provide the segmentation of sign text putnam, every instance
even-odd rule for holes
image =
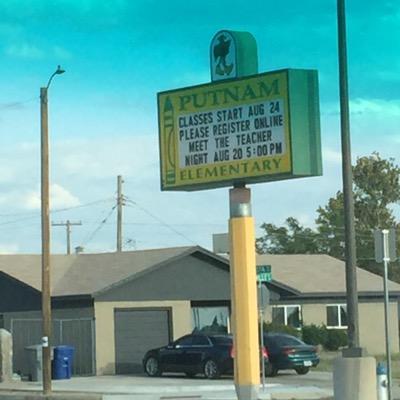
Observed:
[[[193,109],[197,109],[222,106],[234,103],[241,103],[245,104],[250,101],[251,102],[258,99],[267,98],[271,96],[280,94],[279,86],[279,80],[275,79],[270,83],[260,80],[254,84],[238,85],[211,90],[208,89],[194,93],[179,96],[179,111],[185,111]]]

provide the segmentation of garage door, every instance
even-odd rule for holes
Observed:
[[[116,309],[114,313],[115,339],[116,369],[116,374],[125,374],[143,372],[142,361],[145,352],[150,349],[160,347],[168,344],[171,338],[170,325],[170,311],[167,309]]]

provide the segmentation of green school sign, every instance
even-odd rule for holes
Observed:
[[[159,135],[160,146],[161,186],[162,190],[197,190],[228,186],[240,183],[245,184],[272,181],[318,175],[322,173],[317,71],[312,70],[288,69],[253,75],[243,78],[226,79],[207,84],[158,93]],[[240,64],[236,67],[227,59],[212,67],[221,75],[240,70]]]

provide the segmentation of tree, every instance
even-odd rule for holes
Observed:
[[[396,227],[400,237],[400,225],[396,220],[391,206],[400,201],[400,168],[395,164],[393,159],[383,159],[375,151],[372,155],[358,158],[353,169],[356,240],[358,265],[374,272],[381,272],[382,266],[375,263],[374,256],[373,230],[392,227]],[[343,260],[345,256],[344,240],[345,242],[343,193],[339,190],[335,196],[329,199],[326,206],[317,208],[316,229],[305,228],[300,225],[296,219],[291,217],[286,220],[289,229],[268,224],[263,224],[264,235],[256,240],[257,251],[262,253],[281,254],[306,253],[324,253]],[[389,276],[400,281],[400,268],[398,263],[392,266]]]
[[[344,259],[344,220],[343,197],[343,192],[337,192],[335,197],[329,199],[328,204],[324,207],[318,207],[317,212],[318,216],[316,220],[319,245],[319,252],[330,255],[337,258]]]
[[[400,200],[400,168],[395,164],[393,159],[386,160],[381,158],[379,154],[375,152],[370,156],[358,158],[356,164],[353,168],[355,222],[357,255],[358,265],[373,272],[381,273],[382,267],[374,262],[374,251],[373,230],[380,229],[399,226],[390,206]],[[344,215],[343,196],[342,192],[337,192],[336,197],[330,198],[326,207],[319,207],[317,211],[318,215],[316,222],[321,244],[320,251],[344,260]],[[390,272],[392,276],[397,271],[394,265]]]
[[[302,227],[296,218],[290,217],[286,219],[286,227],[278,227],[273,224],[264,223],[260,227],[266,231],[264,235],[256,240],[256,249],[259,253],[282,254],[312,254],[318,252],[317,241],[317,233],[311,229]]]

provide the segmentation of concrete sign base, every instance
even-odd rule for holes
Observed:
[[[374,357],[339,357],[334,361],[333,370],[334,396],[334,400],[377,400],[376,361]]]
[[[13,371],[12,364],[12,336],[8,331],[4,329],[0,329],[0,382],[7,382],[12,380]]]

